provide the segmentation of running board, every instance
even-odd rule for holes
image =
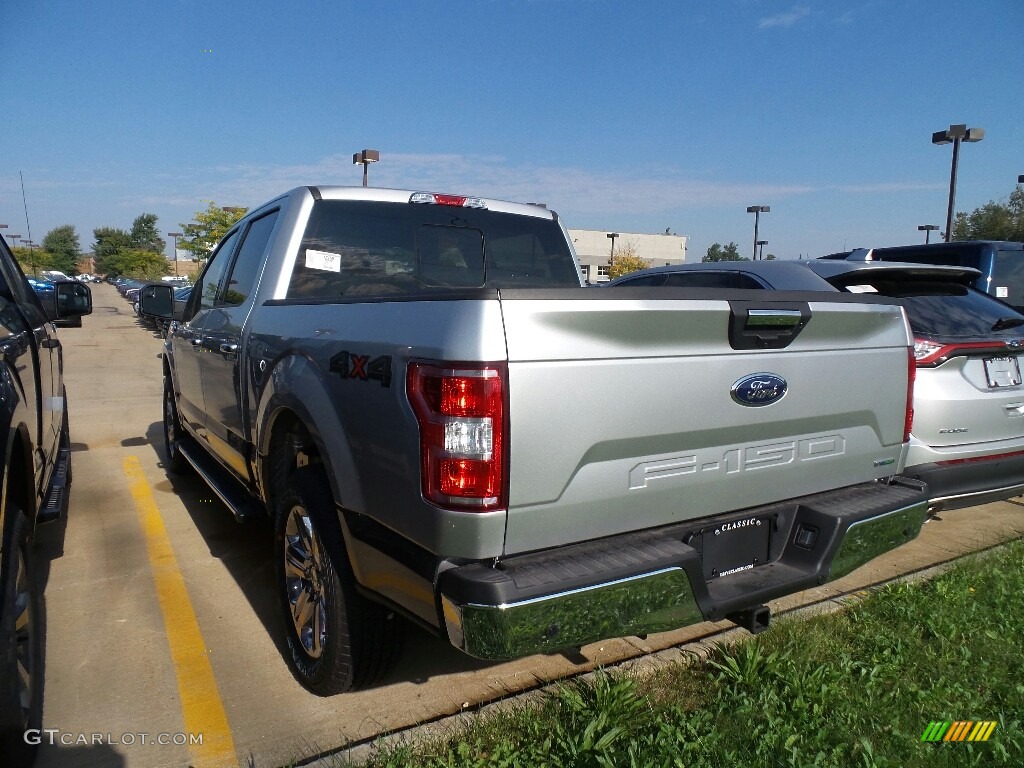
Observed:
[[[188,439],[178,440],[178,450],[219,499],[228,507],[238,522],[245,522],[255,518],[268,516],[265,507],[248,493],[235,479],[201,448]]]
[[[61,448],[58,452],[57,461],[51,477],[50,484],[44,503],[37,513],[37,520],[40,524],[54,521],[67,514],[69,501],[68,486],[68,480],[70,473],[71,451],[67,448]]]

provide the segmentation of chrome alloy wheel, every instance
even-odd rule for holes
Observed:
[[[284,558],[285,590],[295,633],[307,655],[315,660],[322,655],[327,636],[327,614],[325,604],[325,554],[308,512],[301,505],[295,505],[289,512],[285,527],[284,544]]]

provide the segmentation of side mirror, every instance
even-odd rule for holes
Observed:
[[[169,319],[172,317],[173,307],[173,294],[174,288],[168,285],[156,284],[151,284],[143,287],[139,293],[139,315],[144,315]]]
[[[74,281],[55,282],[56,315],[55,319],[61,319],[73,317],[78,317],[92,313],[92,301],[91,290],[84,284]]]

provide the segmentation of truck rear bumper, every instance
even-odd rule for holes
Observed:
[[[921,464],[906,468],[906,476],[927,483],[931,497],[932,511],[950,510],[1007,499],[1024,494],[1024,452],[1016,452],[957,462],[940,462]]]
[[[495,565],[473,563],[443,571],[438,582],[443,621],[452,644],[474,657],[504,659],[580,646],[602,639],[670,630],[707,620],[718,620],[746,611],[772,599],[813,587],[847,574],[877,556],[915,538],[928,513],[928,493],[925,484],[900,478],[891,484],[868,483],[731,514],[508,558]]]

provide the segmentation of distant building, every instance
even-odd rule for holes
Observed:
[[[682,264],[686,259],[686,247],[687,237],[674,234],[654,234],[619,232],[614,240],[615,251],[631,246],[636,255],[648,261],[651,266],[658,266]],[[604,282],[609,279],[610,256],[613,240],[608,237],[610,230],[591,230],[569,229],[569,234],[576,252],[584,279],[591,283]]]

